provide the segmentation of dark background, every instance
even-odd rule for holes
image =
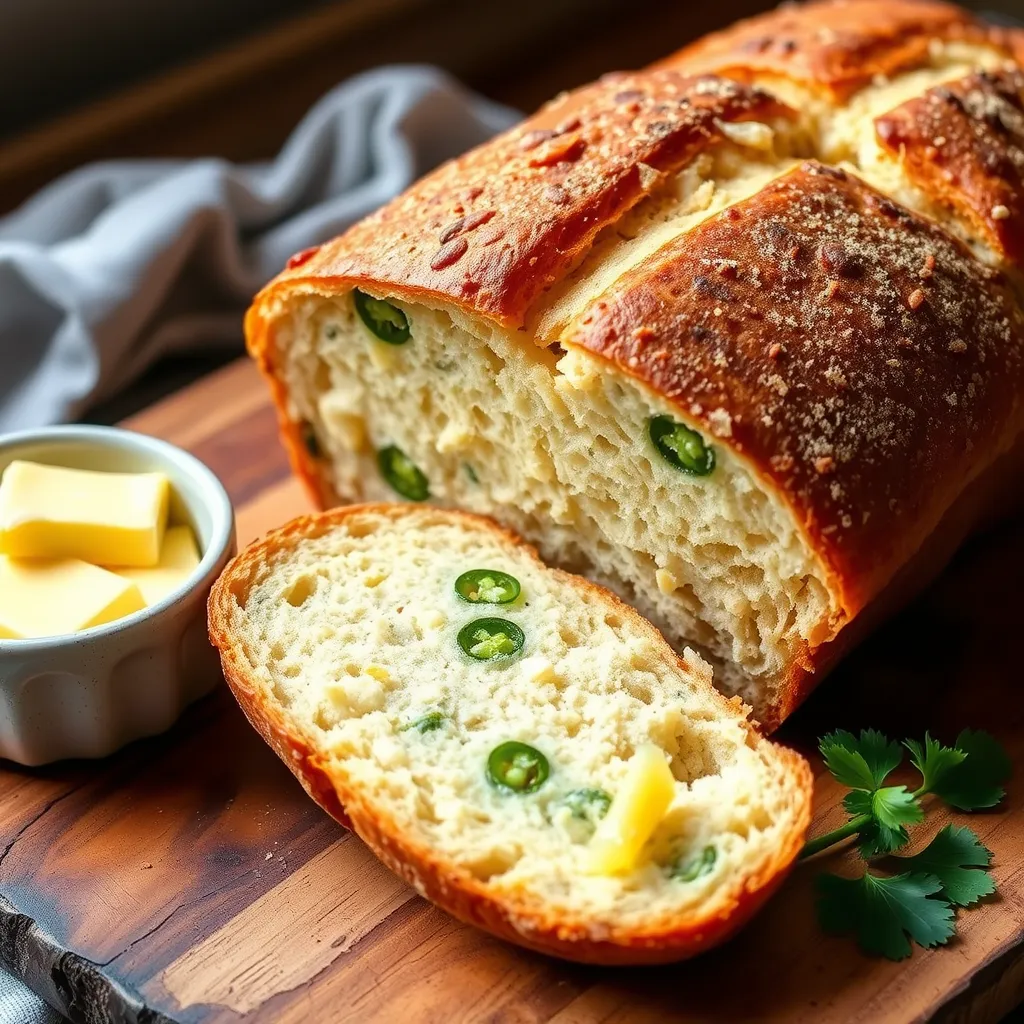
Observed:
[[[271,155],[306,107],[332,85],[359,70],[389,61],[423,61],[441,64],[484,93],[529,111],[561,89],[580,84],[607,70],[641,66],[713,28],[774,5],[764,0],[648,0],[640,7],[630,0],[139,0],[0,0],[0,212],[11,207],[49,178],[86,158],[116,155],[221,155],[237,160]],[[1024,17],[1024,0],[963,0],[965,6],[1007,17]],[[35,141],[35,151],[25,156],[26,144]]]
[[[501,7],[517,13],[532,6],[548,8],[551,29],[542,37],[527,39],[509,47],[504,59],[492,67],[474,68],[474,82],[507,98],[522,96],[532,104],[540,99],[530,81],[547,61],[557,89],[579,83],[575,70],[586,64],[600,70],[586,55],[611,56],[613,64],[640,64],[678,46],[707,28],[774,5],[753,0],[645,2],[639,19],[637,5],[626,0],[556,0],[540,5],[495,2],[455,3],[438,0],[398,4],[380,0],[204,0],[2,0],[0,16],[0,135],[7,136],[128,86],[142,78],[202,57],[228,45],[324,7],[377,8],[388,27],[380,30],[360,58],[341,53],[335,68],[339,79],[365,64],[408,56],[410,41],[414,55],[422,17],[450,22],[470,18],[487,34],[489,19],[497,32],[504,19]],[[963,6],[1009,14],[1024,12],[1024,0],[963,0]],[[517,65],[524,76],[523,87],[516,86]],[[564,60],[567,68],[561,76],[555,66]],[[621,43],[621,57],[612,56]]]
[[[584,83],[611,69],[640,67],[713,29],[775,5],[767,0],[607,0],[0,0],[0,216],[59,175],[89,161],[106,158],[220,156],[240,162],[271,157],[311,104],[334,85],[358,71],[388,62],[427,62],[445,67],[477,91],[528,112],[561,90]],[[126,395],[93,412],[91,419],[112,423],[222,363],[225,355],[176,358],[160,365]],[[963,0],[965,5],[997,18],[1024,20],[1024,0]]]

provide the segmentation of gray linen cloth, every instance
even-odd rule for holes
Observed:
[[[222,160],[110,162],[87,166],[60,179],[0,222],[0,432],[75,419],[93,404],[123,388],[161,355],[239,343],[241,311],[258,287],[280,270],[291,253],[328,239],[393,196],[433,166],[481,142],[518,119],[516,112],[474,96],[435,68],[408,66],[379,69],[355,78],[330,92],[307,114],[274,162],[238,167]]]
[[[65,1018],[52,1009],[16,978],[0,969],[0,1023],[5,1024],[63,1024]]]
[[[55,182],[0,222],[0,432],[76,419],[92,404],[118,391],[164,354],[241,343],[241,314],[256,289],[281,269],[290,254],[330,238],[392,197],[433,166],[474,146],[518,120],[518,113],[472,95],[436,68],[409,66],[378,69],[338,86],[311,109],[273,162],[239,167],[221,160],[109,162],[85,167]],[[63,1019],[0,967],[0,1024],[55,1024]]]

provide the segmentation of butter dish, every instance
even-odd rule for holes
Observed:
[[[69,758],[106,756],[130,741],[169,729],[187,705],[210,691],[222,676],[206,634],[206,602],[211,586],[235,550],[234,517],[230,499],[216,476],[194,456],[165,442],[124,430],[89,425],[48,428],[0,436],[0,475],[14,460],[111,473],[163,473],[170,482],[170,522],[189,527],[199,545],[199,564],[178,588],[162,588],[153,604],[110,622],[77,632],[34,639],[0,639],[0,756],[29,766]]]

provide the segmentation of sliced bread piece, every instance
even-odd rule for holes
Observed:
[[[421,506],[380,504],[348,507],[297,520],[252,546],[231,563],[210,595],[210,631],[232,689],[248,718],[323,808],[357,832],[382,861],[433,902],[457,917],[521,945],[578,961],[614,964],[663,962],[690,956],[722,940],[749,918],[779,884],[801,847],[810,816],[812,777],[802,757],[762,738],[747,721],[747,709],[713,690],[710,667],[690,650],[678,657],[653,626],[609,592],[583,579],[543,565],[532,548],[486,518]]]

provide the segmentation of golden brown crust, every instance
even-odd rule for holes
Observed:
[[[421,506],[369,504],[350,506],[297,519],[244,550],[227,567],[214,587],[209,600],[209,637],[220,652],[226,679],[251,724],[297,777],[307,792],[326,812],[357,833],[386,865],[443,909],[466,922],[519,945],[580,962],[608,964],[653,964],[688,958],[725,940],[747,921],[782,882],[801,849],[810,820],[813,777],[807,762],[797,753],[770,743],[748,727],[751,745],[761,746],[776,764],[795,805],[794,824],[769,857],[747,875],[705,916],[652,921],[643,929],[600,926],[555,912],[524,891],[499,892],[425,845],[415,843],[347,782],[342,766],[329,763],[297,721],[291,720],[253,673],[231,624],[233,604],[243,601],[258,573],[281,552],[309,537],[321,535],[355,516],[369,515],[393,518],[433,513],[476,530],[487,529],[506,542],[520,546],[539,563],[536,551],[511,532],[486,518],[463,512],[432,510]],[[645,632],[686,670],[685,659],[673,654],[656,628],[602,587],[558,570],[550,570],[567,584],[590,591],[613,606],[638,631]],[[720,698],[723,714],[746,715],[740,704]]]
[[[570,327],[562,344],[581,346],[656,390],[753,463],[787,501],[828,571],[845,620],[854,617],[914,551],[973,475],[1010,443],[1024,381],[1024,325],[999,273],[982,265],[967,249],[938,227],[898,206],[853,175],[807,162],[752,196],[679,237],[620,280]]]
[[[966,220],[969,226],[996,251],[1014,263],[1024,262],[1024,72],[1013,66],[990,72],[983,71],[929,90],[876,119],[875,126],[879,142],[898,160],[909,177],[932,201],[951,207]]]
[[[612,287],[562,341],[585,347],[675,403],[738,453],[790,508],[825,570],[836,616],[794,641],[791,663],[764,724],[776,726],[855,635],[845,627],[910,559],[959,494],[1013,439],[1020,417],[1022,323],[1005,282],[942,230],[852,179],[809,164],[663,249]],[[792,113],[763,92],[693,73],[711,70],[747,83],[777,75],[816,89],[837,104],[870,81],[928,63],[933,40],[974,42],[1024,61],[1024,31],[994,28],[939,0],[824,0],[769,13],[702,40],[644,73],[610,77],[555,102],[518,128],[436,172],[340,239],[302,254],[259,295],[247,319],[248,344],[269,381],[292,464],[321,507],[338,502],[325,468],[306,451],[275,364],[274,318],[296,294],[341,295],[354,285],[410,301],[424,300],[510,326],[522,326],[552,283],[567,276],[597,235],[674,171],[722,138],[717,122],[786,117]],[[940,87],[876,119],[878,137],[930,204],[950,206],[1002,256],[1020,262],[1024,248],[1024,96],[1021,71],[1006,68]]]
[[[702,38],[658,64],[692,72],[713,72],[748,82],[759,76],[778,76],[813,87],[840,101],[875,80],[928,63],[931,40],[985,43],[1010,54],[1019,43],[1010,32],[987,26],[956,6],[934,0],[824,0],[820,2],[789,5],[743,21]]]
[[[325,508],[338,503],[330,484],[317,461],[309,450],[303,434],[303,425],[292,416],[288,403],[288,393],[283,377],[276,372],[275,359],[277,354],[271,338],[271,319],[265,316],[261,308],[254,304],[246,313],[245,326],[247,346],[268,386],[277,417],[281,439],[287,453],[292,470],[302,483],[316,506]]]
[[[510,326],[521,326],[532,303],[576,264],[599,232],[644,198],[666,174],[672,174],[723,137],[719,123],[783,116],[789,109],[766,93],[709,76],[690,77],[668,70],[611,75],[556,100],[519,126],[427,176],[402,195],[330,243],[294,256],[287,269],[255,302],[270,305],[284,288],[305,281],[366,285],[413,301],[430,296],[454,302],[470,312]]]
[[[291,728],[279,706],[266,700],[263,692],[246,663],[243,653],[234,642],[230,632],[230,605],[247,582],[246,575],[257,567],[247,557],[251,547],[235,557],[220,576],[208,599],[208,629],[211,642],[219,651],[225,678],[248,721],[268,745],[289,768],[312,799],[345,827],[351,828],[352,824],[319,760],[317,753],[304,737]]]
[[[759,724],[770,734],[799,706],[817,684],[842,658],[884,621],[899,611],[934,579],[969,535],[1020,513],[1024,508],[1024,434],[1020,434],[1011,449],[995,461],[963,491],[919,549],[900,569],[892,581],[855,619],[832,640],[816,649],[812,673],[796,665],[779,691],[776,704],[769,709],[769,716]]]
[[[740,929],[781,885],[802,847],[809,818],[813,777],[805,760],[790,749],[778,748],[776,754],[794,788],[807,791],[807,821],[799,832],[793,830],[771,860],[728,896],[724,906],[714,915],[688,921],[658,922],[658,926],[642,932],[602,928],[600,938],[583,921],[571,921],[533,905],[516,906],[515,894],[504,894],[500,901],[487,891],[487,885],[438,857],[425,847],[414,847],[369,808],[346,805],[352,815],[355,831],[387,866],[433,902],[462,921],[488,931],[498,937],[540,952],[579,962],[615,966],[660,964],[690,958],[723,942]]]

